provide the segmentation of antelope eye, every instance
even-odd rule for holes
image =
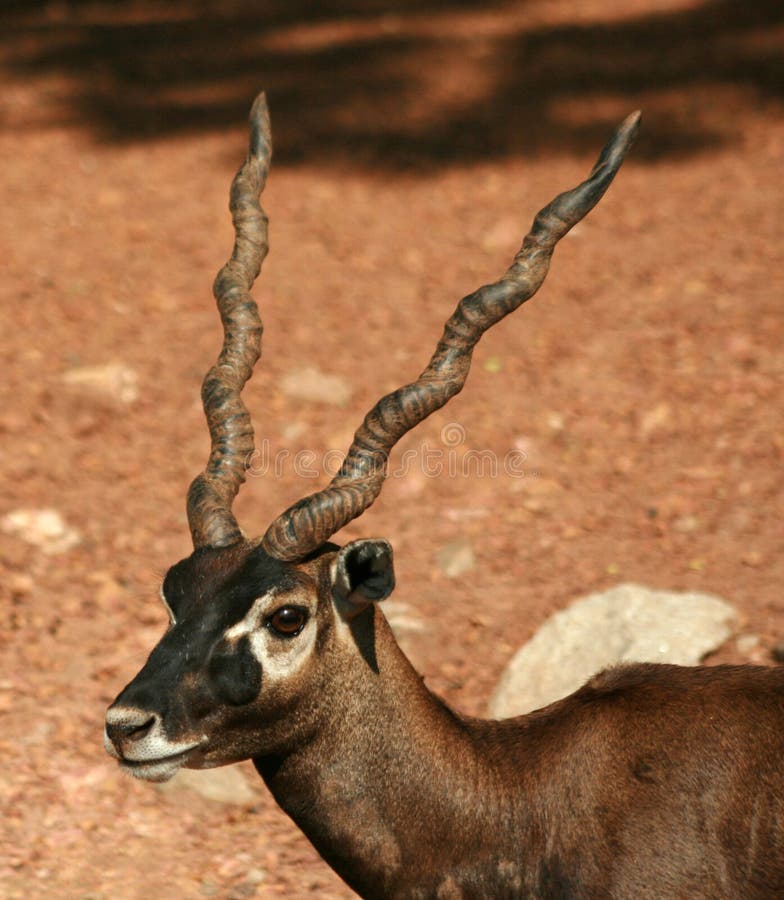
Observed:
[[[278,609],[268,617],[267,622],[268,627],[279,636],[284,637],[291,637],[295,636],[301,632],[307,620],[307,614],[305,610],[301,608],[293,606],[285,606]]]

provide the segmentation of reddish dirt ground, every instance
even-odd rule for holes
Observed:
[[[270,456],[344,449],[356,424],[379,395],[418,374],[458,297],[504,271],[536,209],[583,178],[613,123],[636,106],[645,110],[644,134],[603,202],[557,250],[549,279],[536,299],[481,341],[465,392],[402,443],[418,459],[343,536],[384,535],[395,545],[399,584],[396,595],[425,626],[405,637],[405,649],[432,688],[464,712],[479,714],[510,655],[549,615],[580,595],[624,581],[718,593],[740,610],[743,633],[760,639],[728,644],[714,659],[771,662],[771,649],[784,637],[782,476],[784,76],[781,4],[636,0],[620,8],[608,0],[466,4],[349,4],[337,15],[297,4],[271,4],[263,16],[242,0],[228,5],[175,2],[7,4],[0,40],[4,87],[0,149],[2,280],[2,516],[19,509],[55,508],[81,539],[72,548],[48,555],[18,535],[0,533],[0,753],[0,894],[7,898],[352,897],[278,809],[245,764],[258,798],[238,807],[184,791],[174,794],[123,777],[101,748],[103,709],[138,668],[165,624],[156,586],[166,567],[189,552],[183,495],[208,452],[197,388],[220,343],[209,283],[231,248],[226,189],[245,146],[244,116],[255,89],[269,88],[278,155],[263,202],[272,220],[272,249],[256,292],[265,324],[263,360],[245,395]],[[251,477],[234,506],[246,530],[257,533],[288,503],[326,481],[297,475],[290,457],[274,472]],[[76,368],[117,363],[136,373],[139,396],[129,401],[63,381]],[[350,388],[343,406],[293,397],[281,386],[304,365],[338,377]],[[524,477],[461,474],[461,455],[471,450],[526,453]],[[441,547],[470,540],[477,564],[458,578],[446,578],[435,561]],[[424,447],[445,453],[441,478],[422,471]],[[465,430],[456,448],[442,440],[453,423]]]

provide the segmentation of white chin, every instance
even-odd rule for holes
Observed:
[[[137,763],[130,765],[121,763],[121,768],[133,777],[150,782],[160,783],[165,782],[171,779],[181,767],[184,760],[180,760],[143,763]]]

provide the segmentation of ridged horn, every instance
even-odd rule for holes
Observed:
[[[384,396],[370,411],[357,431],[341,467],[328,487],[297,502],[271,523],[260,544],[271,555],[282,560],[297,560],[312,552],[372,504],[380,492],[386,475],[389,453],[402,436],[443,405],[462,389],[470,367],[473,349],[485,331],[534,295],[545,279],[556,243],[596,205],[611,183],[636,136],[641,116],[637,111],[624,120],[607,143],[587,180],[572,190],[561,194],[538,213],[512,265],[500,279],[463,298],[447,323],[432,359],[417,380]]]
[[[211,452],[205,469],[190,485],[187,498],[187,511],[194,547],[225,547],[244,539],[230,508],[245,477],[247,462],[254,449],[254,435],[249,413],[240,395],[260,355],[262,326],[257,307],[249,293],[268,251],[268,221],[259,201],[268,173],[272,150],[269,117],[265,95],[261,93],[255,100],[249,116],[250,138],[247,158],[232,182],[229,205],[236,234],[232,256],[216,277],[213,290],[224,328],[224,343],[216,364],[206,374],[202,387],[202,400],[211,439]]]

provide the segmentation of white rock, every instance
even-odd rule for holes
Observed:
[[[417,616],[412,613],[410,604],[398,601],[387,601],[383,605],[383,612],[395,636],[399,639],[408,634],[424,632],[425,628],[424,622]]]
[[[291,372],[281,379],[281,390],[289,396],[297,399],[339,406],[345,406],[349,401],[352,391],[347,381],[339,376],[325,374],[313,367],[304,367]]]
[[[137,372],[124,365],[117,362],[104,365],[89,366],[73,368],[62,375],[62,379],[65,384],[83,389],[87,392],[113,400],[125,405],[131,404],[137,399],[139,394]]]
[[[163,793],[176,793],[182,790],[191,790],[208,799],[222,803],[247,806],[256,803],[259,799],[257,794],[249,784],[239,766],[235,765],[203,770],[180,769],[171,781],[157,785]]]
[[[475,565],[475,557],[473,549],[469,541],[462,538],[445,544],[437,553],[437,563],[440,570],[446,577],[455,578],[473,569]]]
[[[672,408],[670,404],[666,402],[661,402],[641,415],[639,426],[639,434],[642,439],[646,439],[654,433],[663,429],[668,425],[672,417]]]
[[[760,635],[751,633],[748,633],[737,636],[735,644],[739,653],[746,657],[751,656],[761,643]]]
[[[493,719],[519,715],[544,706],[571,693],[596,673],[615,664],[635,661],[694,665],[729,638],[737,622],[735,610],[724,601],[707,594],[656,590],[633,584],[623,584],[601,593],[597,593],[576,601],[568,608],[553,615],[515,655],[504,672],[489,705],[489,712]]]
[[[0,522],[0,527],[4,533],[16,536],[40,549],[45,554],[57,554],[65,552],[80,542],[81,538],[77,531],[69,527],[57,510],[49,508],[20,508],[5,515]]]

